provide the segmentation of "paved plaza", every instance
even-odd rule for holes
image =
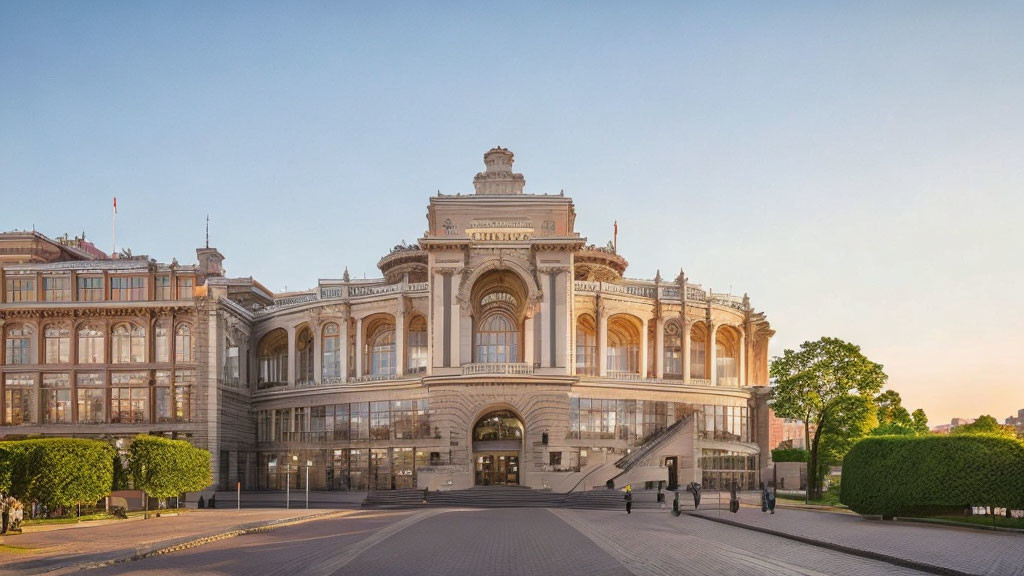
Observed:
[[[936,573],[943,570],[924,571],[688,515],[674,517],[662,510],[639,510],[630,516],[618,511],[522,508],[512,509],[425,509],[407,510],[344,510],[270,530],[230,537],[180,551],[86,570],[84,574],[202,574],[331,575],[336,574],[437,576],[456,574],[520,575],[583,574],[590,576],[742,575],[832,575],[837,576],[906,575]],[[1024,575],[1024,535],[862,520],[856,516],[786,509],[771,517],[756,509],[745,508],[738,514],[721,513],[722,518],[771,530],[872,551],[960,573],[999,576]],[[182,517],[28,534],[3,540],[5,546],[51,545],[41,555],[0,549],[0,574],[72,573],[86,560],[94,562],[105,554],[124,552],[134,542],[142,549],[173,537],[181,539],[181,520],[193,523],[197,534],[275,520],[302,518],[306,511],[256,510],[191,513]]]

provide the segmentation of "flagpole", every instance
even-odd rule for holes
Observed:
[[[116,258],[116,218],[117,210],[116,195],[113,200],[113,208],[112,231],[112,249],[111,258]]]

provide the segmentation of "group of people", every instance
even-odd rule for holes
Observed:
[[[760,483],[762,512],[775,513],[776,501],[776,491],[762,483]],[[694,509],[698,509],[700,505],[702,485],[696,481],[686,485],[686,490],[693,493]],[[738,484],[733,482],[730,489],[730,512],[737,513],[739,509]],[[624,498],[627,515],[631,513],[633,498],[631,485],[627,484],[624,489]],[[672,513],[677,516],[681,513],[678,500],[679,495],[677,490],[673,505]]]
[[[8,497],[6,498],[0,498],[0,517],[2,517],[2,522],[0,522],[0,534],[6,534],[9,532],[21,532],[21,524],[24,518],[24,505],[14,497]]]

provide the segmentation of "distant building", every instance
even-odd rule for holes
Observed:
[[[1005,421],[1006,425],[1014,426],[1018,435],[1024,435],[1024,409],[1020,409],[1015,417],[1013,416],[1008,417]]]
[[[971,418],[966,418],[954,417],[949,424],[938,425],[931,428],[931,433],[942,434],[947,434],[955,428],[973,423],[977,419]]]

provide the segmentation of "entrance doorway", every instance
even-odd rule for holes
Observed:
[[[523,422],[511,410],[497,410],[484,415],[475,423],[472,434],[475,469],[474,483],[479,486],[514,486],[520,484],[520,461],[524,430]]]
[[[665,465],[668,470],[668,483],[667,490],[674,490],[678,489],[678,474],[677,457],[673,456],[665,457]]]
[[[489,454],[476,454],[476,461],[475,484],[481,486],[514,486],[519,484],[519,458],[518,453],[489,453]]]

